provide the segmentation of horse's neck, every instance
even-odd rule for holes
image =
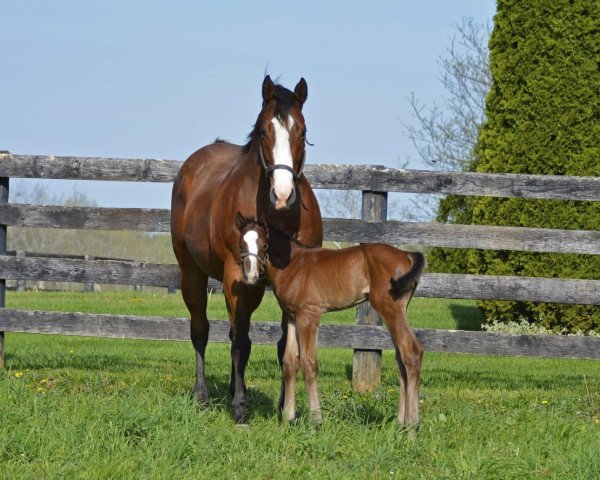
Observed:
[[[294,270],[294,266],[306,252],[310,252],[311,250],[297,243],[290,237],[282,233],[274,231],[270,231],[269,248],[269,257],[267,263],[267,273],[273,284],[282,278],[286,277],[288,273]]]

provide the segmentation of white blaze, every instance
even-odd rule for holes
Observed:
[[[289,136],[289,129],[293,128],[294,122],[293,118],[289,115],[288,120],[288,129],[276,116],[272,120],[275,132],[275,142],[273,150],[273,156],[274,164],[286,165],[293,169],[293,161]],[[287,200],[291,194],[293,187],[293,176],[291,172],[283,169],[277,169],[273,171],[273,186],[276,197],[280,200]]]
[[[258,255],[258,232],[250,230],[244,234],[243,239],[248,247],[248,252],[254,254],[244,258],[244,271],[246,278],[249,283],[255,283],[258,279],[260,275],[260,270],[259,270],[257,257],[253,255]],[[250,263],[250,268],[249,270],[245,268],[245,265],[248,260]]]

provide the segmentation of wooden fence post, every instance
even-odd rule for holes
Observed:
[[[0,203],[7,203],[9,195],[9,177],[0,177]],[[0,255],[6,255],[7,239],[7,225],[0,225]],[[5,308],[5,295],[6,279],[0,279],[0,308]],[[5,339],[3,331],[0,331],[0,368],[4,368],[4,343]],[[2,150],[1,154],[7,154],[8,152]]]
[[[380,383],[381,379],[381,350],[372,350],[354,349],[352,381],[353,389],[358,392],[371,391],[375,389]],[[362,219],[369,221],[387,221],[387,192],[362,191]],[[362,325],[383,325],[382,320],[367,301],[357,307],[356,323]]]
[[[26,291],[27,287],[27,280],[23,279],[21,279],[16,281],[16,290],[17,292],[21,292]],[[21,250],[17,250],[16,252],[15,250],[15,256],[18,258],[24,258],[25,256],[25,252]]]
[[[94,284],[93,282],[84,282],[84,292],[93,292],[95,291]],[[84,260],[89,261],[93,261],[94,257],[90,255],[84,255]]]

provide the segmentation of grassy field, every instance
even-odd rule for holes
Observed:
[[[171,478],[265,478],[423,478],[520,478],[598,478],[600,474],[600,362],[426,353],[422,377],[421,428],[416,439],[397,429],[394,420],[398,397],[395,367],[392,352],[384,352],[382,384],[373,394],[355,394],[350,387],[352,351],[321,348],[319,382],[324,418],[324,427],[314,433],[309,426],[303,382],[298,387],[300,420],[293,426],[282,426],[275,411],[280,380],[274,346],[254,346],[247,374],[250,411],[250,428],[235,427],[226,394],[230,365],[228,345],[210,344],[207,350],[207,370],[212,403],[199,411],[190,395],[194,372],[192,346],[186,342],[159,342],[16,334],[6,333],[6,369],[0,376],[0,478]],[[179,297],[135,292],[88,294],[8,293],[8,307],[181,316],[186,316]],[[413,326],[444,328],[476,328],[481,321],[471,302],[416,300],[409,313]],[[274,305],[267,301],[256,317],[267,321],[277,317]],[[219,296],[211,300],[211,316],[225,318]],[[352,322],[352,313],[327,317],[330,322]]]

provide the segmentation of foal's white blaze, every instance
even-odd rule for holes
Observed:
[[[275,133],[275,141],[273,151],[273,156],[274,164],[286,165],[293,169],[293,161],[289,136],[289,132],[294,124],[293,118],[289,116],[287,122],[287,128],[278,117],[274,117],[272,121]],[[286,170],[280,169],[273,170],[273,188],[278,201],[276,208],[280,205],[284,207],[287,200],[291,194],[294,186],[292,173]]]
[[[244,272],[247,283],[252,284],[256,283],[259,279],[260,273],[257,257],[253,255],[244,258]],[[258,255],[258,232],[250,230],[244,234],[243,239],[248,247],[248,252],[253,254]],[[247,262],[249,262],[250,268],[246,268]]]

